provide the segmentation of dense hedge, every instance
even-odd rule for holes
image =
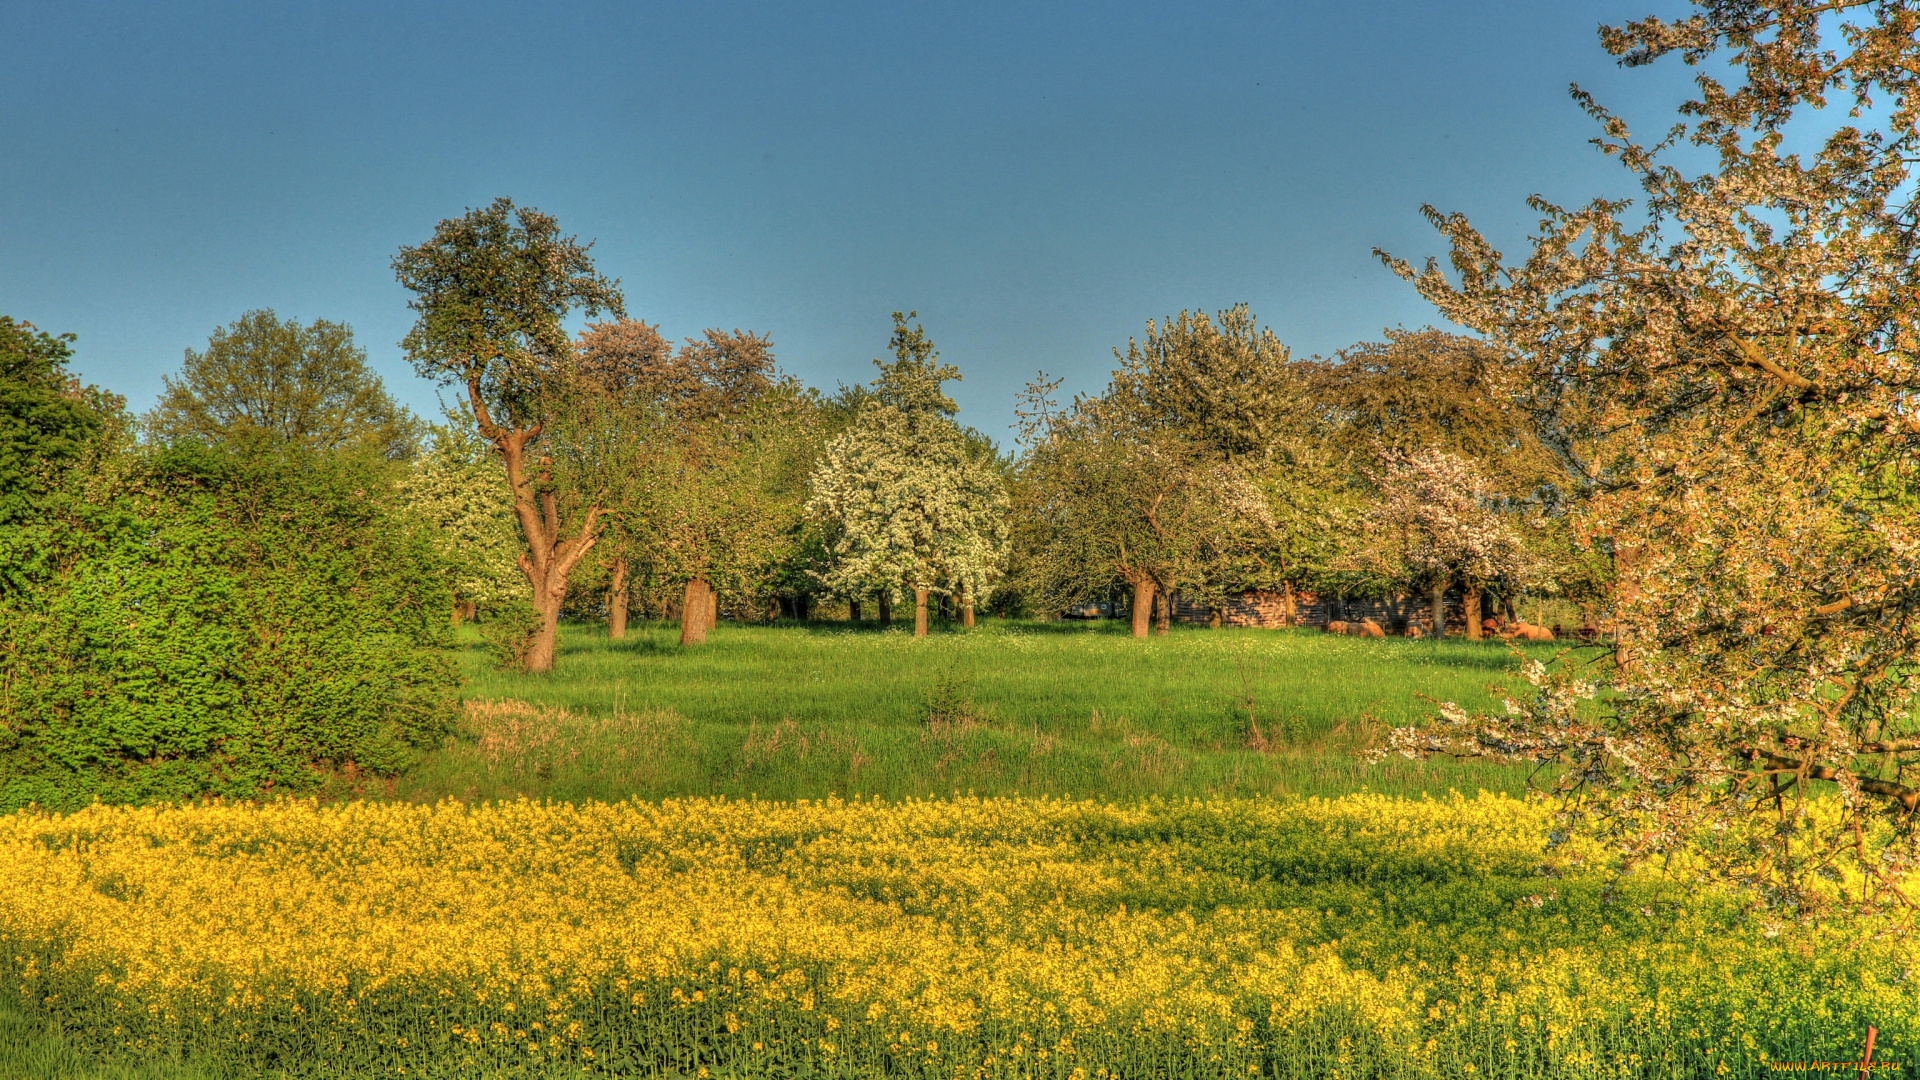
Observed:
[[[449,599],[430,548],[395,505],[385,464],[370,459],[197,446],[114,455],[106,465],[74,477],[29,528],[52,555],[34,586],[0,597],[0,811],[32,803],[55,807],[215,794],[240,797],[311,789],[333,770],[392,774],[441,737],[451,722],[455,677],[442,645]]]

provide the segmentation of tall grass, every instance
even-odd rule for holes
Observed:
[[[720,627],[701,648],[681,649],[672,626],[641,625],[617,643],[593,626],[566,627],[555,673],[537,676],[499,672],[476,644],[465,650],[471,730],[403,781],[399,793],[413,799],[531,796],[571,799],[693,795],[789,798],[865,794],[893,797],[1023,793],[1108,798],[1161,795],[1336,794],[1360,790],[1402,794],[1521,789],[1525,774],[1476,764],[1393,762],[1365,769],[1352,753],[1382,729],[1428,713],[1437,699],[1486,706],[1514,660],[1504,644],[1338,638],[1315,632],[1187,629],[1139,642],[1114,625],[986,621],[972,632],[942,632],[918,641],[904,630],[840,623]]]

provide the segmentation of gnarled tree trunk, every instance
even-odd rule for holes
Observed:
[[[1469,582],[1463,590],[1463,606],[1467,628],[1467,636],[1469,640],[1477,641],[1483,638],[1482,613],[1482,592],[1477,584]]]
[[[681,631],[680,644],[684,646],[701,644],[705,641],[710,622],[714,591],[704,577],[694,577],[686,583],[682,605]]]
[[[916,586],[914,590],[915,598],[915,628],[914,633],[917,638],[923,638],[927,636],[928,630],[929,606],[928,601],[928,588]]]
[[[1155,591],[1155,583],[1150,576],[1142,575],[1133,579],[1133,595],[1131,627],[1133,637],[1143,639],[1147,637],[1154,603]]]
[[[1168,634],[1169,630],[1173,597],[1173,593],[1163,591],[1156,595],[1154,604],[1155,620],[1155,635],[1162,636]]]
[[[1433,637],[1442,638],[1446,636],[1445,610],[1445,599],[1447,580],[1445,576],[1441,576],[1434,582],[1431,600],[1432,607]]]
[[[850,621],[856,622],[861,620],[862,614],[862,605],[860,600],[856,599],[849,600]]]
[[[618,640],[625,638],[628,618],[628,591],[627,587],[628,567],[625,558],[614,560],[608,598],[608,635],[610,639]]]
[[[975,624],[975,608],[971,592],[970,591],[962,597],[960,609],[962,626],[969,629],[973,628]]]
[[[890,592],[882,591],[877,596],[878,610],[878,620],[883,627],[888,627],[891,623],[891,601]]]
[[[468,380],[470,399],[480,433],[500,455],[513,497],[515,512],[529,547],[517,558],[517,566],[529,583],[539,620],[524,648],[524,667],[531,672],[550,672],[554,661],[559,617],[571,571],[597,542],[602,508],[596,505],[585,506],[575,528],[569,529],[562,515],[556,493],[547,486],[552,474],[544,460],[534,462],[534,472],[528,473],[527,448],[541,435],[543,424],[517,430],[495,424],[487,407],[477,377]]]

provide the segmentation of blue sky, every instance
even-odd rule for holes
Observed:
[[[1299,354],[1323,353],[1437,316],[1370,256],[1375,245],[1412,257],[1445,252],[1417,213],[1422,202],[1468,213],[1512,255],[1523,251],[1529,193],[1569,202],[1632,193],[1624,173],[1586,145],[1594,130],[1565,92],[1577,80],[1649,133],[1666,126],[1690,74],[1676,62],[1623,72],[1597,48],[1596,25],[1648,14],[1647,2],[988,4],[619,3],[34,4],[0,3],[0,312],[79,337],[75,370],[146,408],[184,352],[251,307],[349,322],[394,393],[423,413],[435,410],[434,386],[414,377],[397,344],[412,320],[389,266],[396,249],[429,237],[435,222],[504,195],[555,214],[623,284],[630,312],[681,338],[712,325],[771,333],[783,368],[822,388],[871,378],[895,309],[914,309],[965,381],[951,388],[966,421],[1004,439],[1016,392],[1039,368],[1066,377],[1069,391],[1097,391],[1120,347],[1152,317],[1246,301]]]

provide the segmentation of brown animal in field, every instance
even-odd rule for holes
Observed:
[[[1371,619],[1366,619],[1359,622],[1348,622],[1343,624],[1343,631],[1347,636],[1378,638],[1385,636],[1385,631],[1378,623]]]
[[[1501,629],[1500,636],[1509,640],[1517,638],[1528,641],[1555,641],[1554,635],[1550,629],[1546,627],[1522,622],[1509,623]]]
[[[1408,623],[1404,632],[1405,637],[1411,639],[1418,639],[1424,637],[1424,632],[1419,624],[1415,623]]]
[[[1349,624],[1343,621],[1334,620],[1326,623],[1323,628],[1326,633],[1333,634],[1343,634],[1347,633]]]

